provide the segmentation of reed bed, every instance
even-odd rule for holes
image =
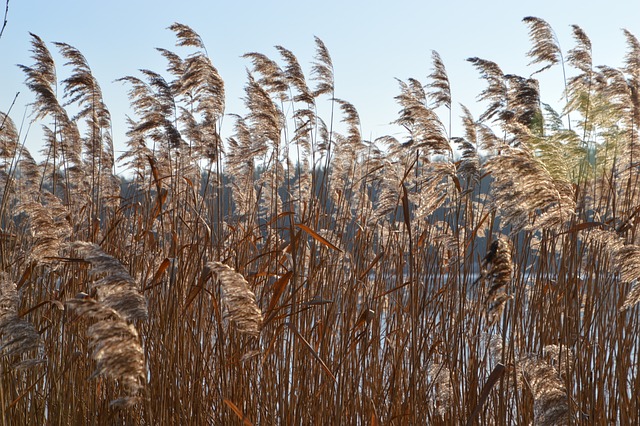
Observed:
[[[334,71],[329,51],[320,39],[315,39],[316,55],[308,76],[292,52],[278,45],[276,60],[258,52],[247,53],[246,114],[226,116],[224,138],[225,86],[199,35],[187,25],[172,24],[180,54],[160,48],[167,69],[123,77],[132,108],[125,154],[115,158],[110,113],[83,53],[64,43],[49,44],[32,34],[33,64],[21,66],[34,97],[33,119],[43,127],[42,161],[34,160],[10,116],[0,114],[0,262],[0,414],[4,425],[49,424],[300,424],[537,424],[629,424],[640,418],[639,332],[640,264],[639,209],[640,42],[625,30],[629,50],[622,67],[593,66],[589,37],[574,25],[574,47],[563,53],[550,25],[540,18],[526,17],[533,47],[528,54],[536,71],[528,77],[506,74],[490,59],[469,58],[485,85],[478,98],[483,112],[477,119],[463,106],[462,135],[452,136],[450,84],[442,58],[433,52],[433,70],[426,80],[399,81],[397,124],[406,131],[404,138],[363,139],[357,109],[334,92]],[[536,75],[554,65],[566,71],[564,104],[558,113],[541,101]],[[127,179],[113,173],[116,163],[128,166]],[[326,117],[318,113],[319,100],[332,105]]]

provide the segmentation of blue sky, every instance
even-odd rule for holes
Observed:
[[[240,56],[253,50],[277,59],[274,45],[281,45],[294,52],[307,72],[314,53],[314,34],[322,39],[331,53],[335,68],[336,96],[354,104],[360,113],[363,137],[372,138],[390,134],[402,137],[398,129],[388,124],[397,117],[398,108],[393,99],[398,93],[396,78],[414,77],[425,83],[431,68],[431,49],[439,52],[448,70],[455,104],[464,103],[477,117],[483,109],[474,99],[484,86],[476,71],[465,59],[474,56],[498,62],[504,72],[528,76],[535,69],[527,66],[529,59],[525,56],[530,47],[527,28],[521,21],[524,16],[533,15],[547,20],[553,27],[565,52],[573,46],[570,24],[579,24],[592,40],[595,64],[621,66],[626,47],[621,27],[640,37],[640,0],[522,1],[346,1],[303,2],[297,1],[130,1],[10,0],[7,26],[0,43],[0,111],[7,112],[16,92],[22,92],[10,115],[18,125],[32,96],[23,84],[24,76],[15,64],[31,65],[29,31],[49,42],[60,41],[78,48],[86,57],[103,90],[106,103],[112,112],[116,150],[123,150],[126,138],[125,114],[131,114],[126,97],[127,87],[114,80],[127,75],[138,75],[138,69],[164,70],[166,64],[154,48],[174,49],[174,36],[167,28],[173,22],[188,24],[202,36],[210,56],[226,84],[228,113],[243,113],[242,96],[249,61]],[[543,101],[553,103],[560,99],[563,75],[558,67],[540,75]],[[32,152],[39,150],[38,132],[35,128],[26,144]],[[64,78],[63,61],[56,53],[58,72]],[[461,114],[457,106],[453,111],[454,119]],[[226,121],[226,130],[231,132],[231,121]],[[0,0],[2,12],[6,1]]]

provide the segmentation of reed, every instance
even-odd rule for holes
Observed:
[[[506,74],[490,59],[469,58],[486,86],[479,89],[479,119],[463,106],[462,135],[452,135],[452,83],[437,51],[426,84],[414,78],[399,82],[397,123],[404,135],[364,140],[357,109],[335,90],[333,60],[320,38],[308,78],[293,52],[277,45],[277,59],[258,52],[247,53],[246,113],[231,115],[230,131],[222,131],[226,89],[200,35],[183,23],[170,26],[182,54],[159,48],[168,69],[123,77],[132,108],[124,155],[115,159],[110,114],[86,58],[69,44],[55,43],[56,53],[38,36],[32,35],[33,65],[21,65],[34,98],[34,117],[45,129],[40,163],[20,142],[22,137],[8,114],[0,114],[0,254],[0,414],[5,424],[627,424],[640,414],[639,331],[640,190],[637,167],[640,114],[640,42],[625,30],[628,52],[620,68],[592,65],[591,42],[581,28],[573,26],[574,47],[564,54],[550,25],[540,18],[524,18],[532,39],[531,64],[543,66],[527,77]],[[554,65],[565,68],[565,103],[559,113],[543,102],[535,75]],[[318,101],[331,101],[329,116],[319,116]],[[113,173],[117,162],[129,168],[127,179]]]

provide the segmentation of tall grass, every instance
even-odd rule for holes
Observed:
[[[590,40],[574,25],[575,46],[564,56],[550,26],[544,20],[529,17],[532,63],[565,68],[566,106],[558,113],[541,101],[535,78],[504,74],[497,63],[481,58],[470,58],[486,84],[479,97],[484,111],[478,120],[463,106],[462,136],[452,136],[450,83],[440,55],[433,53],[434,68],[426,83],[413,79],[399,82],[397,124],[405,130],[404,139],[363,140],[357,110],[334,91],[333,64],[327,47],[318,39],[310,79],[291,51],[278,46],[279,59],[249,52],[244,115],[232,115],[232,135],[223,141],[224,85],[199,35],[184,24],[170,26],[186,56],[159,48],[168,65],[165,73],[149,70],[121,79],[129,90],[132,111],[125,154],[114,157],[111,116],[85,57],[70,45],[55,43],[68,77],[60,80],[54,57],[43,40],[32,35],[33,65],[21,66],[34,97],[34,118],[44,127],[43,162],[36,162],[7,114],[0,121],[1,234],[0,321],[0,413],[5,424],[627,424],[640,416],[639,327],[640,278],[638,151],[640,112],[640,42],[627,31],[628,53],[621,68],[592,66]],[[124,180],[113,173],[118,160],[129,168],[131,179]],[[328,117],[319,116],[317,104],[323,98],[332,104]]]

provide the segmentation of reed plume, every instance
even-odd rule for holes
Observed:
[[[179,46],[186,46],[195,47],[200,49],[205,50],[204,43],[202,39],[192,28],[187,25],[179,23],[175,23],[171,25],[170,24],[169,29],[174,32],[177,38],[176,44]]]
[[[410,139],[407,145],[413,153],[421,149],[424,155],[430,154],[451,155],[451,149],[445,128],[441,121],[432,109],[427,107],[427,95],[422,86],[417,80],[409,80],[408,84],[399,80],[400,88],[400,94],[395,98],[401,107],[400,117],[394,122],[403,127],[408,131]]]
[[[87,133],[84,139],[84,159],[82,168],[78,169],[79,164],[70,169],[71,174],[69,184],[82,190],[86,190],[85,174],[90,176],[91,182],[92,203],[95,207],[91,219],[101,216],[100,205],[104,201],[105,206],[112,209],[116,207],[119,190],[119,180],[114,175],[115,160],[113,144],[111,133],[111,115],[103,99],[102,91],[99,84],[93,74],[84,55],[75,48],[65,43],[55,43],[63,56],[68,61],[65,65],[72,67],[71,76],[62,81],[62,88],[67,99],[66,105],[76,104],[80,110],[71,120],[75,122],[85,118],[87,125]],[[74,157],[74,162],[80,160]]]
[[[434,50],[432,53],[432,58],[434,70],[428,77],[431,82],[427,85],[431,90],[429,93],[430,98],[432,98],[434,102],[433,108],[436,108],[442,105],[451,110],[451,91],[450,82],[443,62],[438,52]]]
[[[33,106],[37,113],[36,118],[41,118],[50,113],[54,118],[62,114],[62,109],[56,98],[55,89],[57,84],[57,80],[54,60],[49,50],[43,40],[35,34],[31,33],[32,54],[35,64],[31,67],[20,65],[19,66],[27,76],[26,81],[27,87],[37,96]]]
[[[178,63],[173,59],[174,65],[169,68],[183,71],[176,83],[177,88],[176,93],[185,96],[191,106],[189,109],[183,108],[181,116],[186,125],[186,130],[192,137],[196,155],[215,164],[223,151],[222,139],[219,133],[219,126],[225,107],[225,92],[224,81],[206,53],[206,49],[200,38],[193,30],[189,30],[189,43],[198,40],[200,42],[191,44],[202,49],[189,56],[183,61]],[[185,31],[184,27],[176,24],[170,28],[177,32],[179,45],[184,45],[185,41],[181,35]],[[198,116],[202,117],[201,121],[196,120]]]
[[[634,120],[636,131],[640,125],[640,46],[640,42],[636,36],[627,30],[623,30],[627,43],[627,53],[625,59],[624,71],[629,77],[629,84],[634,95],[631,100],[632,102],[634,114]]]
[[[562,54],[554,32],[550,25],[543,19],[531,16],[523,18],[523,22],[529,26],[529,36],[533,45],[531,49],[526,55],[532,58],[529,65],[540,64],[546,64],[540,69],[534,72],[533,74],[539,73],[562,61]]]
[[[315,37],[316,49],[316,54],[312,69],[312,77],[317,83],[312,96],[317,97],[324,94],[330,94],[333,98],[334,88],[334,72],[332,59],[326,46],[320,38]]]
[[[599,229],[595,229],[588,235],[592,240],[605,248],[609,254],[611,267],[612,271],[618,274],[622,283],[630,283],[632,287],[625,297],[622,305],[620,311],[625,311],[635,306],[640,300],[640,285],[638,284],[640,276],[640,267],[638,266],[640,261],[640,248],[636,244],[626,243],[625,240],[615,233],[610,231]]]
[[[136,328],[131,324],[116,310],[107,306],[99,301],[86,296],[80,296],[66,301],[66,305],[80,316],[84,316],[96,321],[86,329],[89,337],[89,347],[92,351],[92,357],[96,362],[96,368],[91,377],[92,378],[103,375],[117,380],[125,395],[110,402],[110,405],[118,407],[131,407],[140,401],[139,393],[144,387],[146,372],[144,354]]]
[[[249,287],[248,283],[243,276],[228,266],[220,262],[209,262],[205,265],[220,285],[222,290],[222,300],[226,309],[227,318],[233,321],[239,332],[247,334],[251,336],[256,336],[260,334],[262,323],[262,313],[256,302],[256,298],[254,293]]]
[[[481,121],[491,120],[495,115],[500,113],[506,107],[508,92],[504,74],[498,64],[494,62],[476,57],[473,57],[468,59],[480,73],[482,78],[486,80],[488,85],[478,96],[478,100],[484,101],[485,100],[491,102],[479,119]]]
[[[281,140],[281,131],[284,125],[284,115],[278,107],[272,100],[266,90],[258,84],[252,75],[248,75],[248,81],[245,87],[245,104],[249,112],[246,118],[249,124],[252,134],[256,136],[256,142],[257,155],[263,155],[267,153],[271,144],[275,150],[279,147]]]
[[[81,194],[86,191],[86,187],[82,186],[83,181],[82,176],[84,165],[82,159],[82,139],[76,122],[69,117],[66,111],[57,98],[57,80],[55,63],[51,54],[43,40],[35,34],[31,34],[32,54],[35,64],[31,66],[19,65],[26,76],[26,85],[35,95],[35,100],[32,104],[34,115],[34,120],[48,118],[52,120],[53,124],[52,128],[45,127],[45,131],[48,135],[42,151],[46,159],[47,166],[50,167],[51,181],[54,194],[58,189],[58,185],[64,185],[67,199],[81,206],[85,203]],[[60,176],[61,167],[70,171],[67,176]],[[75,188],[75,193],[71,190]]]
[[[526,378],[534,398],[534,421],[536,425],[546,426],[557,425],[566,425],[570,424],[569,408],[566,388],[564,384],[560,379],[557,370],[546,362],[545,360],[532,358],[525,361],[521,364]]]
[[[12,119],[6,114],[0,111],[0,156],[5,162],[5,166],[7,161],[11,162],[14,158],[17,152],[18,146],[18,132]]]
[[[252,134],[246,121],[242,116],[234,116],[236,121],[234,126],[235,132],[233,136],[228,139],[228,150],[226,158],[227,169],[231,178],[231,185],[234,190],[234,201],[236,201],[238,217],[246,219],[251,215],[255,203],[254,172],[255,169],[254,158],[264,152],[263,149],[255,144],[255,139]]]
[[[491,192],[496,207],[500,210],[502,218],[506,224],[511,224],[515,230],[530,229],[535,226],[542,228],[559,228],[574,215],[575,207],[575,202],[572,198],[571,188],[554,179],[546,168],[534,155],[529,146],[530,130],[520,127],[512,128],[520,134],[515,140],[520,142],[520,146],[514,147],[503,144],[497,146],[500,150],[500,155],[493,156],[484,164],[483,168],[491,173],[494,179]]]
[[[146,300],[140,293],[137,284],[119,260],[105,253],[97,244],[77,241],[70,244],[70,248],[76,251],[83,260],[91,264],[89,276],[92,280],[90,290],[95,292],[97,300],[106,307],[114,310],[126,321],[143,320],[147,319],[147,311]]]
[[[138,332],[132,321],[146,320],[148,316],[145,298],[139,292],[135,283],[120,261],[107,254],[97,244],[79,241],[70,244],[69,248],[77,252],[81,259],[91,265],[89,272],[89,293],[96,295],[90,298],[85,292],[66,302],[67,306],[80,316],[85,316],[94,321],[87,329],[92,356],[97,364],[91,378],[103,375],[116,379],[124,392],[124,396],[114,400],[109,404],[119,407],[129,407],[139,402],[139,392],[144,388],[146,371],[144,354]]]
[[[495,325],[501,318],[506,302],[513,298],[509,291],[514,272],[511,252],[512,250],[512,245],[510,241],[504,237],[500,237],[492,242],[482,264],[481,278],[487,282],[488,286],[485,303],[486,307],[486,314],[489,325]]]
[[[251,60],[253,67],[253,74],[261,76],[255,80],[260,86],[265,88],[268,92],[278,96],[284,99],[288,87],[287,78],[284,72],[276,62],[262,53],[252,52],[243,55],[243,57]]]
[[[276,48],[279,52],[286,65],[283,71],[285,79],[291,88],[295,89],[297,93],[292,100],[295,102],[301,102],[312,106],[315,102],[313,94],[307,85],[305,77],[301,67],[295,55],[289,50],[281,46],[276,46]]]
[[[465,178],[470,186],[473,184],[478,183],[480,179],[480,162],[476,146],[472,143],[462,138],[455,138],[451,141],[456,144],[461,154],[461,160],[457,167],[457,171],[461,176]]]
[[[31,323],[21,317],[18,313],[18,308],[20,304],[20,299],[15,284],[6,273],[2,272],[0,275],[0,353],[4,357],[10,357],[17,356],[21,360],[14,363],[14,367],[31,365],[40,361],[36,357],[25,361],[22,356],[32,351],[38,351],[41,347],[41,340],[39,334]]]
[[[429,375],[433,381],[435,393],[435,399],[434,404],[439,415],[444,417],[450,408],[454,396],[450,377],[451,373],[449,369],[443,364],[434,363],[429,368]]]
[[[534,134],[543,135],[543,129],[542,114],[540,106],[540,98],[538,81],[534,79],[521,77],[516,75],[505,75],[505,79],[508,87],[507,93],[508,101],[507,99],[508,108],[502,112],[500,118],[507,123],[513,122],[526,127]]]
[[[72,231],[71,214],[58,197],[48,192],[42,191],[40,194],[41,201],[28,199],[18,204],[18,212],[25,213],[29,220],[29,228],[32,238],[32,245],[28,258],[38,263],[43,263],[56,262],[62,248]]]

